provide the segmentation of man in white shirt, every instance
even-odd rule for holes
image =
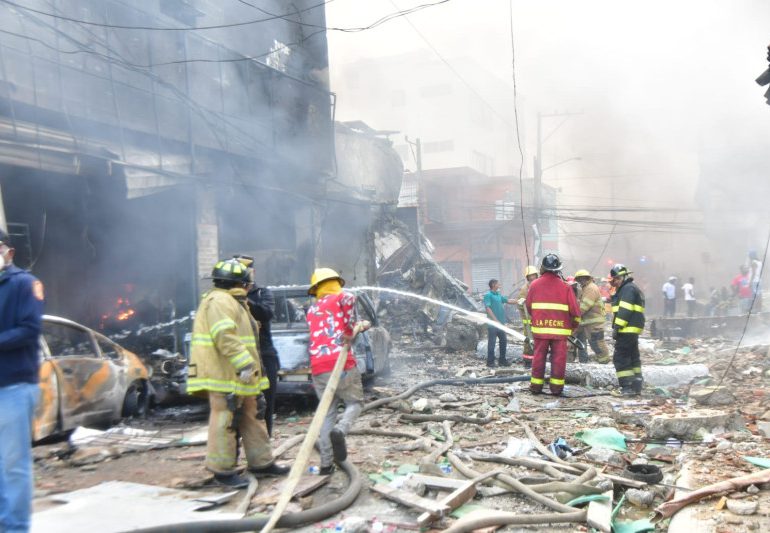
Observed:
[[[687,317],[693,317],[695,313],[696,301],[694,294],[694,278],[690,277],[687,283],[682,286],[682,289],[687,308]]]
[[[760,287],[761,276],[763,264],[758,258],[756,251],[752,250],[749,253],[749,270],[752,292],[754,299],[754,311],[761,311],[762,307],[762,301]]]
[[[662,288],[664,303],[664,317],[669,316],[674,317],[676,310],[676,287],[675,283],[678,278],[671,276]]]

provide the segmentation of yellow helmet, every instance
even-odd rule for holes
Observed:
[[[580,269],[574,274],[574,278],[576,279],[580,277],[591,277],[591,276],[588,270],[584,269]]]
[[[310,284],[311,284],[307,294],[315,296],[318,286],[321,282],[333,279],[337,279],[342,287],[345,285],[345,281],[334,269],[324,267],[315,269],[311,277]]]
[[[536,266],[530,265],[525,268],[524,275],[525,278],[531,275],[535,274],[539,274],[539,271]]]

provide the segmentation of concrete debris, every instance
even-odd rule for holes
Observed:
[[[690,389],[689,396],[698,405],[717,406],[730,405],[735,402],[735,397],[727,386],[699,386],[695,385]]]
[[[744,516],[748,516],[757,512],[758,506],[758,502],[749,500],[741,500],[728,498],[726,504],[727,509],[734,514]]]
[[[756,494],[761,491],[760,490],[757,486],[752,484],[748,488],[747,486],[746,492],[750,494]]]
[[[419,412],[431,412],[435,409],[439,407],[441,402],[437,399],[421,398],[412,403],[412,410]]]
[[[689,364],[687,365],[657,366],[653,365],[642,365],[642,373],[646,385],[658,387],[674,387],[689,384],[696,379],[710,376],[709,368],[703,364]],[[567,383],[584,384],[589,387],[598,388],[617,387],[618,384],[614,366],[610,364],[606,365],[600,364],[578,364],[576,365],[568,365],[566,375]]]
[[[731,413],[722,411],[703,409],[698,410],[694,409],[683,413],[654,415],[646,426],[647,436],[652,439],[666,439],[672,437],[687,440],[695,438],[700,430],[704,429],[709,432],[742,429],[745,425],[740,418]]]
[[[439,396],[439,401],[443,403],[448,403],[459,402],[458,398],[455,394],[451,393],[445,393]]]
[[[348,516],[337,526],[346,533],[368,533],[369,529],[368,523],[367,519],[355,516]]]
[[[506,349],[506,359],[514,363],[519,363],[523,361],[523,347],[518,344],[512,344],[509,342]],[[488,343],[487,338],[480,340],[476,346],[475,354],[477,358],[486,360],[487,356],[487,349]],[[495,358],[499,360],[499,343],[496,342],[495,347]]]
[[[626,463],[622,456],[619,452],[606,448],[601,448],[595,447],[585,452],[585,457],[591,461],[602,464],[608,464],[623,467]]]
[[[758,421],[757,424],[757,428],[759,433],[764,437],[768,439],[770,439],[770,422],[766,421]]]
[[[464,352],[472,350],[477,346],[479,335],[479,329],[478,325],[469,322],[465,320],[460,320],[458,316],[456,319],[449,323],[446,328],[445,337],[445,345],[448,352]]]

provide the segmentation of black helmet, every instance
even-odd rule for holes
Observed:
[[[626,276],[631,273],[627,268],[627,267],[622,264],[618,263],[613,266],[610,271],[610,277],[613,278],[617,277]]]
[[[237,259],[233,258],[232,259],[222,260],[215,265],[212,271],[211,278],[217,280],[230,281],[244,283],[251,283],[250,269],[243,265],[243,263]]]
[[[556,254],[550,253],[545,255],[541,263],[541,267],[544,271],[557,272],[562,269],[562,264],[560,260]]]

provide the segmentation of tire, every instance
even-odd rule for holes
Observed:
[[[146,383],[142,382],[134,382],[127,389],[123,404],[121,416],[125,418],[131,417],[142,418],[146,417],[149,407],[149,397]]]

